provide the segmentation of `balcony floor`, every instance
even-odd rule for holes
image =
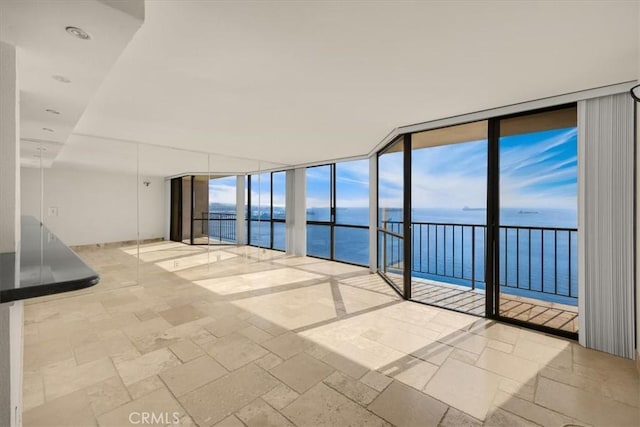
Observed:
[[[570,332],[578,332],[578,311],[577,307],[502,293],[500,297],[500,312],[503,316]],[[485,290],[472,290],[467,287],[454,285],[428,280],[415,279],[412,283],[412,299],[429,304],[477,315],[484,315],[485,305]]]

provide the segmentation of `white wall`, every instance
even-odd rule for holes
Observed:
[[[138,222],[140,227],[139,239],[162,238],[165,234],[165,224],[166,208],[164,179],[159,177],[141,177],[137,188],[135,175],[98,172],[76,169],[53,168],[43,170],[43,202],[44,222],[66,245],[79,245],[136,240],[138,236]],[[40,218],[41,170],[33,168],[22,168],[22,214]],[[49,207],[57,208],[57,216],[49,214]],[[140,215],[138,220],[138,187],[140,199],[139,207]],[[151,183],[148,187],[143,184],[144,180]]]
[[[18,274],[20,238],[20,191],[19,154],[20,128],[19,99],[16,50],[14,46],[0,42],[0,117],[0,253],[10,258],[0,265],[0,277],[3,287],[19,286]],[[23,302],[19,301],[12,303],[0,303],[0,426],[20,426],[22,406],[23,314]]]

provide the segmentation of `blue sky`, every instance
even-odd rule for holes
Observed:
[[[336,201],[337,207],[368,207],[369,201],[369,159],[336,163]],[[314,208],[328,207],[330,202],[330,168],[326,166],[307,168],[307,208]]]
[[[530,208],[553,208],[576,209],[577,185],[577,128],[569,128],[505,137],[500,139],[501,207]],[[486,140],[413,150],[413,208],[443,208],[484,207],[486,203],[486,176],[487,152]],[[365,160],[337,163],[337,207],[368,207],[369,161]],[[380,207],[402,207],[402,153],[391,153],[380,157]],[[307,207],[329,207],[329,167],[307,168]],[[235,177],[227,177],[210,181],[210,201],[235,204]],[[258,176],[253,177],[252,200],[255,207],[260,196],[260,205],[267,207],[270,188],[269,173],[260,175],[260,195],[258,191]],[[274,206],[285,206],[285,173],[274,174]]]
[[[576,209],[577,185],[577,129],[569,128],[505,137],[500,139],[501,206],[519,208],[549,208]],[[443,208],[486,207],[487,146],[485,140],[420,149],[412,152],[413,169],[412,174],[413,187],[412,200],[414,208]],[[380,158],[380,191],[381,207],[400,207],[402,186],[402,153],[391,153]]]

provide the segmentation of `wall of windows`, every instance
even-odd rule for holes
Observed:
[[[378,153],[378,264],[380,273],[405,298],[458,311],[495,318],[573,338],[578,335],[577,194],[577,111],[575,103],[401,135]]]
[[[306,168],[306,179],[307,255],[361,265],[369,265],[369,161],[365,159]]]
[[[286,231],[285,227],[286,213],[286,171],[268,172],[260,174],[249,175],[247,179],[247,240],[250,245],[285,251],[286,247]]]

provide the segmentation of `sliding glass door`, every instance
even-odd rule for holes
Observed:
[[[577,149],[577,112],[575,104],[556,107],[402,135],[378,153],[378,270],[388,282],[406,298],[432,305],[502,320],[573,338],[578,334]]]
[[[500,175],[498,244],[499,272],[499,285],[495,311],[501,317],[574,333],[578,331],[577,232],[577,118],[575,105],[567,108],[522,115],[501,119],[499,125],[499,169]]]
[[[488,125],[487,121],[474,122],[416,133],[412,134],[412,216],[411,220],[412,258],[411,268],[412,278],[412,299],[421,302],[477,315],[484,315],[486,295],[485,269],[486,227]]]
[[[408,194],[406,190],[405,157],[410,137],[406,136],[401,136],[378,155],[378,268],[380,272],[395,289],[406,298],[410,298],[410,280],[406,280],[408,276],[406,269],[409,265],[406,258],[411,255],[405,251],[405,232],[409,225],[405,223],[406,214],[405,209]]]

